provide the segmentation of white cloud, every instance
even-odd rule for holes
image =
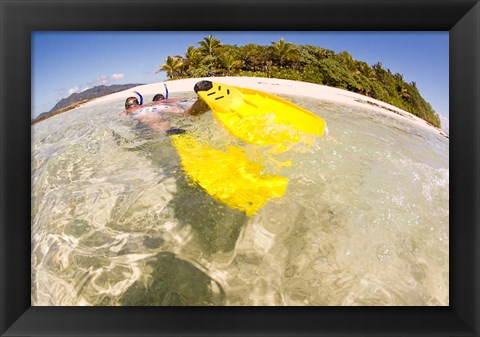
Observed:
[[[74,86],[76,87],[73,87],[69,89],[68,88],[67,95],[68,96],[72,95],[71,94],[80,92],[80,87],[78,86]]]
[[[82,92],[93,87],[101,85],[109,85],[119,80],[123,79],[127,76],[122,73],[115,73],[111,75],[103,75],[99,76],[95,79],[86,83],[80,84],[75,86],[68,89],[64,88],[57,90],[58,93],[57,102],[64,98],[68,97],[72,94]]]
[[[125,75],[121,73],[117,74],[114,74],[110,76],[112,80],[117,80],[125,78]]]
[[[111,83],[119,80],[125,78],[125,74],[119,73],[117,74],[113,74],[109,76],[105,75],[102,75],[91,81],[86,83],[83,90],[85,90],[92,87],[102,85],[107,85],[111,84]]]

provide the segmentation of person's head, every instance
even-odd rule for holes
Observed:
[[[139,102],[137,98],[135,97],[128,97],[125,102],[125,109],[127,109],[127,110],[131,108],[139,105]]]
[[[153,98],[152,102],[153,100],[153,102],[165,99],[164,95],[160,94],[156,94]]]

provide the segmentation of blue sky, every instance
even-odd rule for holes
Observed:
[[[448,32],[217,32],[33,32],[32,37],[32,118],[49,110],[61,99],[72,94],[100,84],[145,83],[152,83],[166,80],[165,72],[155,73],[168,55],[183,55],[188,46],[193,45],[197,47],[200,40],[209,35],[219,38],[222,43],[241,46],[250,43],[269,45],[283,37],[288,43],[316,45],[339,52],[346,49],[356,60],[364,61],[371,65],[380,61],[384,68],[403,75],[405,82],[416,82],[421,95],[430,103],[435,111],[445,117],[449,117],[449,55]]]

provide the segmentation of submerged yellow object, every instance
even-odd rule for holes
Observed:
[[[284,99],[261,91],[233,86],[211,81],[201,81],[196,84],[194,89],[197,94],[212,110],[216,118],[220,122],[235,136],[249,143],[261,145],[278,144],[285,142],[299,142],[304,134],[322,136],[326,127],[326,123],[323,119],[311,112]]]
[[[190,135],[182,134],[170,136],[174,145],[181,159],[181,165],[186,174],[197,184],[215,199],[233,208],[244,211],[249,216],[253,215],[271,198],[281,197],[285,193],[288,179],[284,177],[276,175],[263,174],[264,167],[248,159],[245,154],[240,148],[233,146],[228,146],[226,152],[212,148],[198,141]]]

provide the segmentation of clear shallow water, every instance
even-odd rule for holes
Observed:
[[[327,119],[329,134],[308,147],[297,145],[278,155],[272,149],[246,145],[226,134],[216,123],[211,113],[197,117],[170,118],[172,125],[186,129],[214,146],[232,144],[243,147],[250,157],[262,161],[268,171],[290,178],[284,197],[270,200],[253,218],[219,203],[197,187],[191,185],[180,168],[180,161],[168,138],[140,127],[133,121],[119,119],[124,100],[90,107],[82,107],[33,125],[32,133],[32,305],[374,305],[449,305],[449,299],[449,144],[448,139],[375,112],[305,98],[289,97],[293,101]],[[285,168],[280,164],[290,159],[294,165]]]

